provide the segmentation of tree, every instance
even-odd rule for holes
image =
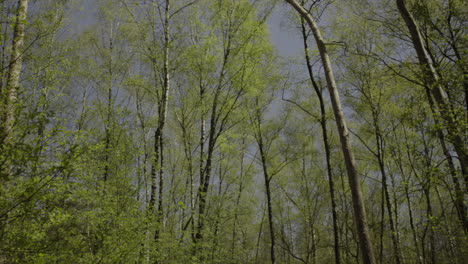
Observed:
[[[1,122],[0,262],[11,263],[271,263],[301,263],[305,264],[355,262],[376,263],[462,263],[467,257],[465,183],[455,143],[457,136],[466,144],[466,62],[463,47],[466,20],[461,0],[397,1],[405,4],[399,10],[394,1],[358,0],[312,1],[286,0],[296,20],[279,13],[274,1],[258,0],[173,0],[129,1],[45,0],[28,2],[27,21],[19,19],[19,1],[0,1],[0,115],[12,122]],[[303,46],[295,57],[275,51],[276,31],[267,31],[280,18],[289,19]],[[412,53],[421,45],[431,69]],[[23,25],[23,47],[18,47],[18,28]],[[447,95],[437,102],[437,87]],[[338,129],[329,129],[333,113]],[[373,256],[370,240],[377,242]],[[319,49],[312,48],[312,34]],[[13,101],[6,98],[14,90]],[[408,13],[412,21],[401,17]],[[9,73],[19,68],[19,75]]]
[[[424,78],[424,80],[427,84],[431,93],[431,96],[436,103],[438,112],[436,118],[443,118],[449,137],[449,139],[452,143],[458,156],[466,184],[468,187],[468,156],[465,143],[463,139],[463,132],[459,129],[466,126],[464,124],[457,120],[457,115],[452,108],[448,100],[447,93],[440,84],[440,79],[429,56],[420,32],[419,27],[414,18],[408,9],[405,0],[396,0],[396,4],[401,15],[410,33],[414,48],[417,54],[418,60],[421,67]]]
[[[327,121],[326,111],[324,99],[322,94],[322,90],[315,79],[313,73],[313,69],[311,59],[309,53],[309,48],[308,41],[309,35],[307,30],[305,26],[304,19],[301,19],[301,31],[303,40],[305,57],[307,69],[308,74],[313,88],[319,101],[320,113],[320,118],[319,122],[322,130],[322,137],[323,145],[325,149],[325,156],[330,196],[332,216],[333,226],[334,245],[335,261],[336,264],[340,264],[341,262],[338,224],[337,209],[335,194],[335,183],[333,177],[331,161],[331,151],[330,144],[328,136]]]
[[[208,135],[205,139],[205,117],[202,112],[200,123],[200,183],[197,194],[199,202],[198,211],[198,222],[195,237],[196,242],[203,239],[203,231],[205,224],[207,196],[212,172],[215,150],[219,137],[229,128],[233,111],[239,107],[241,98],[249,88],[246,78],[250,75],[255,64],[249,63],[248,59],[253,52],[262,52],[256,56],[263,55],[262,44],[265,17],[258,19],[256,16],[254,6],[244,0],[238,3],[214,3],[212,7],[216,11],[213,23],[221,23],[221,36],[218,36],[222,48],[218,65],[220,70],[216,74],[214,84],[203,79],[199,79],[200,87],[200,102],[203,110],[206,100],[205,96],[206,88],[203,84],[209,83],[213,90],[208,112]]]
[[[8,76],[5,91],[1,91],[2,108],[0,113],[2,120],[2,124],[0,128],[0,152],[4,153],[4,152],[9,150],[9,146],[14,145],[13,138],[13,130],[17,114],[18,99],[18,95],[20,87],[20,77],[22,68],[23,56],[23,50],[25,34],[25,25],[27,22],[28,0],[18,0],[16,15],[13,34],[12,47],[12,53],[10,57],[10,62],[8,66]],[[11,169],[11,162],[6,158],[2,163],[0,167],[0,183],[7,179]]]
[[[359,175],[357,172],[356,166],[345,118],[342,109],[340,99],[329,56],[327,51],[326,44],[323,39],[320,31],[312,15],[304,7],[294,0],[286,0],[299,14],[308,24],[312,31],[316,41],[320,54],[330,95],[341,144],[348,174],[349,183],[351,188],[355,220],[357,226],[361,250],[364,263],[368,264],[375,263],[375,259],[372,247],[364,204],[360,184]]]

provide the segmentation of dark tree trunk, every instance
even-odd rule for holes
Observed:
[[[264,178],[265,187],[267,199],[267,205],[268,217],[270,236],[270,251],[271,263],[274,264],[276,263],[275,256],[275,237],[273,221],[272,204],[271,198],[270,179],[271,179],[268,172],[266,157],[265,155],[262,135],[261,131],[258,130],[257,140],[258,146],[260,151],[262,167]],[[259,123],[258,128],[260,130],[260,125]],[[258,121],[260,124],[260,119]]]
[[[313,73],[312,66],[310,58],[308,51],[309,49],[307,40],[308,36],[304,23],[304,19],[301,19],[301,25],[304,48],[306,63],[310,80],[317,96],[319,100],[320,110],[321,115],[320,119],[320,123],[322,131],[322,138],[325,150],[325,153],[328,179],[330,196],[332,213],[333,230],[335,262],[337,264],[341,264],[339,236],[337,213],[336,207],[335,188],[331,165],[331,156],[330,145],[328,137],[326,114],[325,105],[322,93],[322,91],[316,82]]]
[[[164,142],[163,132],[167,116],[168,96],[170,88],[169,57],[169,47],[170,41],[169,22],[170,16],[169,12],[170,6],[170,0],[166,0],[164,8],[164,21],[163,25],[164,29],[164,41],[163,46],[164,50],[163,67],[162,72],[163,76],[161,97],[158,103],[158,121],[154,136],[154,156],[151,171],[151,177],[152,181],[150,203],[150,210],[152,211],[156,209],[156,192],[158,192],[158,204],[156,214],[156,220],[157,224],[154,235],[155,240],[159,240],[160,234],[164,221],[164,201],[163,197],[164,187],[164,154],[163,150]]]

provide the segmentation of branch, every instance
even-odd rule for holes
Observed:
[[[293,104],[299,108],[303,111],[310,116],[315,117],[317,116],[315,115],[306,109],[298,103],[292,100],[284,98],[284,90],[282,90],[282,98],[281,98],[282,100]]]
[[[200,0],[195,0],[191,2],[190,2],[176,10],[176,11],[169,15],[169,19],[170,19],[178,13],[182,11],[186,8],[198,2]]]

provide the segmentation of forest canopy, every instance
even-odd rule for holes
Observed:
[[[0,11],[0,263],[250,263],[295,264],[345,263],[448,264],[464,263],[468,258],[468,12],[464,0],[41,0],[1,0]],[[281,31],[281,41],[274,40]]]

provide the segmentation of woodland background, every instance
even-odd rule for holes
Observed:
[[[0,263],[375,263],[462,263],[468,259],[467,231],[468,137],[467,7],[464,0],[318,0],[314,1],[278,0],[0,0]],[[303,53],[289,57],[279,53],[271,37],[271,14],[278,16],[296,48],[299,43]]]

